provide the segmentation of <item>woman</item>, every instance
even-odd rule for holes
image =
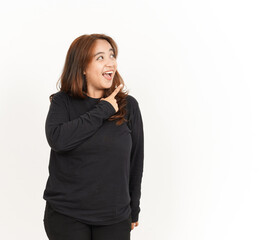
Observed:
[[[117,61],[118,49],[114,39],[104,34],[93,34],[89,35],[83,35],[74,40],[67,53],[65,64],[60,80],[61,84],[60,91],[50,96],[51,102],[45,125],[46,136],[50,149],[49,175],[43,197],[46,201],[44,220],[45,231],[49,239],[85,240],[118,239],[123,240],[130,239],[130,232],[138,223],[140,208],[141,185],[143,170],[144,146],[143,124],[140,109],[137,101],[134,97],[123,91],[124,82],[117,70]]]

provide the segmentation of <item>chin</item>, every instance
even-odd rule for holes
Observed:
[[[103,89],[107,89],[111,88],[112,84],[105,86],[103,86]]]
[[[112,81],[111,83],[105,84],[104,83],[103,88],[107,89],[111,88],[112,84]]]

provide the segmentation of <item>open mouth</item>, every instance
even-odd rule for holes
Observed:
[[[112,80],[112,78],[113,72],[106,72],[102,74],[107,80]]]

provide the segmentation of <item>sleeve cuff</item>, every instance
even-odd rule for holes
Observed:
[[[139,218],[140,209],[139,207],[138,211],[132,210],[131,212],[131,216],[132,222],[137,222]]]
[[[107,118],[108,118],[116,113],[116,111],[114,107],[113,108],[112,104],[105,100],[102,100],[98,103],[102,106],[104,106],[104,110],[105,108]]]

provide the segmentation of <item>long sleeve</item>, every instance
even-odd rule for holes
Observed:
[[[131,207],[131,212],[132,222],[137,222],[138,220],[139,214],[141,210],[140,206],[141,188],[142,177],[143,173],[144,159],[144,140],[143,125],[141,113],[137,100],[134,98],[132,98],[132,104],[131,111],[130,124],[132,140],[132,147],[130,161],[130,182],[129,186],[131,201],[130,205]]]
[[[69,121],[69,113],[67,107],[67,98],[66,93],[58,92],[53,96],[47,117],[45,125],[45,131],[48,143],[53,150],[57,152],[62,152],[72,150],[80,144],[85,140],[94,134],[102,125],[104,120],[108,118],[116,112],[113,106],[108,102],[104,100],[95,105],[93,109],[89,111],[77,118],[73,120]]]

